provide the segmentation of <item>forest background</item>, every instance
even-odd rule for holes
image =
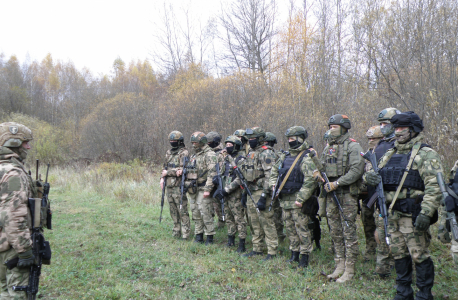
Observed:
[[[160,164],[169,145],[167,135],[174,130],[183,131],[188,147],[190,134],[195,131],[218,131],[225,137],[237,129],[260,126],[276,135],[281,148],[288,148],[284,133],[292,125],[302,125],[309,131],[309,143],[322,150],[324,146],[323,136],[327,128],[327,120],[332,114],[340,113],[348,115],[352,123],[352,136],[366,149],[365,131],[377,123],[377,114],[386,107],[395,107],[402,111],[414,110],[424,120],[427,143],[439,152],[447,169],[456,160],[458,103],[458,2],[445,0],[344,1],[340,0],[291,1],[286,19],[280,19],[275,0],[236,0],[222,4],[220,12],[206,19],[195,18],[189,8],[165,4],[160,8],[162,19],[155,20],[152,56],[142,61],[125,62],[119,57],[114,59],[112,73],[95,75],[87,68],[77,69],[71,61],[55,61],[50,53],[41,61],[19,61],[16,56],[0,55],[0,121],[17,121],[32,127],[35,137],[30,162],[37,158],[53,164],[113,160],[124,162],[136,159]]]

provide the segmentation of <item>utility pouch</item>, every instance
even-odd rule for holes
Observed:
[[[255,173],[254,166],[244,166],[243,170],[245,174],[242,175],[244,175],[247,182],[251,182],[255,181],[256,177],[255,178]]]
[[[301,212],[304,214],[311,216],[317,215],[319,207],[318,198],[314,195],[312,195],[308,200],[304,202],[301,208]]]
[[[314,220],[310,219],[310,220],[307,225],[308,229],[310,230],[314,230],[315,228],[315,224]]]
[[[19,257],[15,257],[9,260],[4,262],[4,265],[8,268],[6,269],[11,270],[17,266],[19,259]]]
[[[42,263],[46,265],[50,265],[51,263],[51,259],[52,253],[50,244],[48,241],[44,241],[43,243],[44,247],[42,250],[43,251],[42,258]]]
[[[329,178],[338,177],[338,170],[337,161],[335,158],[331,158],[329,159],[328,159],[326,164],[325,167],[325,172],[328,177]]]
[[[166,186],[168,187],[172,187],[176,185],[177,179],[176,181],[176,177],[171,176],[167,176],[166,182]]]
[[[350,185],[349,190],[351,195],[354,196],[359,196],[359,195],[361,191],[362,180],[360,178],[358,181]]]
[[[197,172],[188,172],[187,175],[187,179],[192,180],[194,180],[198,178],[198,176]]]

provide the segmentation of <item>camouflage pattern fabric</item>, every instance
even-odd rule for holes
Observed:
[[[366,246],[364,257],[365,260],[370,260],[375,259],[376,253],[377,244],[375,238],[376,225],[374,215],[375,204],[372,208],[368,208],[363,202],[361,208],[361,219],[365,236]]]
[[[31,218],[28,206],[28,198],[33,197],[34,193],[32,180],[27,174],[22,163],[19,160],[19,156],[7,147],[0,147],[0,222],[1,226],[0,237],[0,265],[1,299],[27,299],[25,292],[16,292],[12,291],[12,286],[17,284],[26,285],[28,281],[29,268],[22,269],[16,268],[8,271],[2,263],[18,255],[16,253],[22,253],[31,249]]]
[[[224,226],[225,222],[223,220],[222,210],[221,203],[218,199],[213,198],[213,207],[216,214],[218,218],[218,226],[219,228],[223,226]],[[225,144],[221,143],[216,147],[211,149],[215,152],[217,156],[217,160],[219,164],[221,171],[223,168],[223,164],[224,158],[225,156],[223,151],[222,150],[224,149],[224,145]]]
[[[238,231],[239,233],[238,238],[245,239],[247,235],[247,223],[245,220],[245,209],[242,205],[241,201],[241,190],[237,190],[225,198],[225,208],[226,218],[227,232],[228,236],[235,236]]]
[[[383,275],[391,273],[391,267],[394,266],[394,260],[389,247],[386,243],[385,237],[384,222],[383,218],[380,216],[380,212],[377,210],[375,210],[374,215],[376,226],[376,233],[378,242],[377,247],[376,267],[375,272]]]
[[[215,228],[213,217],[213,198],[204,198],[204,192],[203,188],[199,188],[196,194],[188,194],[188,197],[191,208],[192,214],[192,219],[195,223],[195,235],[203,233],[206,235],[216,235]]]
[[[455,265],[457,265],[458,263],[458,242],[456,242],[453,238],[451,244],[452,244],[451,249],[451,255],[454,261]]]
[[[172,231],[174,237],[181,237],[185,239],[189,237],[191,228],[189,215],[188,210],[188,201],[186,195],[183,195],[183,201],[182,208],[180,211],[181,191],[179,187],[167,187],[167,196],[169,204],[170,212],[171,217],[174,223],[174,226]]]
[[[181,182],[181,176],[177,176],[176,173],[179,170],[183,170],[183,157],[189,157],[189,151],[185,147],[181,147],[175,150],[169,149],[166,153],[167,176],[166,185],[168,187],[179,187]]]
[[[274,219],[275,227],[277,232],[277,236],[279,240],[279,242],[281,242],[286,238],[286,234],[284,232],[284,226],[283,211],[278,198],[276,199],[275,199],[272,205],[272,209],[274,212]]]
[[[300,254],[310,254],[313,249],[312,240],[312,234],[310,229],[308,229],[308,224],[310,221],[310,217],[306,215],[301,212],[301,208],[297,208],[293,209],[283,209],[283,216],[285,223],[286,232],[290,242],[290,246],[289,248],[291,251],[300,252]],[[293,195],[288,195],[288,197],[295,199],[297,195],[291,194]]]

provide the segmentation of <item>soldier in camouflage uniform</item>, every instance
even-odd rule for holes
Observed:
[[[36,195],[31,177],[27,173],[23,164],[27,156],[27,152],[30,148],[29,142],[33,139],[31,130],[25,126],[14,122],[9,122],[0,124],[0,211],[0,262],[1,299],[28,299],[25,291],[13,291],[12,286],[28,286],[30,266],[34,263],[34,256],[32,252],[31,227],[31,214],[28,205],[28,198],[34,198]],[[9,271],[4,263],[17,257],[19,258],[18,265]]]
[[[317,186],[313,176],[313,173],[316,167],[312,161],[309,146],[305,140],[308,135],[304,127],[300,126],[293,126],[287,130],[285,135],[288,139],[290,147],[289,151],[281,154],[279,159],[272,168],[269,181],[269,185],[274,193],[276,188],[279,189],[280,201],[283,212],[283,216],[286,223],[286,229],[290,242],[291,257],[289,263],[298,262],[300,267],[308,267],[309,256],[313,248],[312,243],[312,234],[308,224],[314,224],[309,215],[302,213],[301,209],[306,201],[316,201],[316,198],[311,198]],[[293,168],[289,175],[285,180],[287,174],[291,168]],[[276,186],[279,175],[278,186]],[[293,166],[294,160],[297,163]],[[300,262],[299,259],[299,254],[301,254]]]
[[[375,232],[376,228],[374,215],[375,209],[375,205],[370,208],[366,206],[367,202],[371,197],[365,196],[367,201],[363,201],[361,208],[361,218],[363,226],[366,242],[366,250],[364,256],[364,261],[374,260],[376,256],[376,247]],[[366,136],[368,139],[369,151],[373,151],[377,144],[384,137],[380,129],[380,126],[373,126],[366,132]],[[370,162],[366,161],[365,170],[368,171],[370,170]]]
[[[217,157],[215,153],[207,144],[207,140],[205,134],[201,132],[196,132],[191,135],[191,141],[195,154],[191,156],[190,160],[188,164],[186,186],[192,213],[192,219],[195,223],[195,242],[199,243],[203,243],[203,238],[204,232],[207,237],[206,241],[206,245],[213,243],[213,238],[215,234],[215,228],[213,220],[213,200],[211,196],[211,192],[214,186],[212,180],[216,173],[215,166],[217,162]]]
[[[244,198],[245,204],[242,204],[242,190],[240,187],[233,189],[229,195],[224,188],[224,187],[230,185],[237,177],[233,169],[233,166],[240,166],[244,159],[244,151],[241,149],[242,145],[241,139],[233,135],[227,137],[224,142],[226,146],[223,152],[224,156],[223,166],[221,170],[223,177],[223,182],[224,186],[221,192],[223,193],[218,197],[223,197],[225,201],[225,210],[228,233],[228,241],[227,246],[231,247],[235,245],[235,235],[238,230],[239,234],[239,244],[237,252],[241,253],[246,251],[245,245],[245,241],[247,234],[247,224],[245,219],[246,193]]]
[[[242,143],[242,148],[240,148],[244,151],[245,155],[247,155],[249,151],[250,148],[248,144],[248,140],[245,135],[245,130],[241,129],[239,129],[235,131],[233,135],[234,135],[240,139]]]
[[[379,162],[380,174],[371,171],[366,173],[367,184],[375,186],[382,180],[387,202],[390,206],[388,213],[390,241],[390,248],[395,261],[397,292],[394,299],[398,300],[405,299],[413,299],[412,280],[412,260],[416,265],[416,284],[419,289],[416,295],[416,299],[434,299],[431,292],[434,282],[434,266],[428,250],[431,238],[429,230],[430,225],[437,216],[437,211],[442,195],[436,177],[438,172],[443,172],[442,163],[438,154],[426,144],[422,144],[424,137],[422,133],[424,123],[414,111],[394,115],[390,121],[395,128],[396,141],[394,147],[386,152]],[[403,180],[400,178],[404,174],[408,175]],[[400,192],[396,192],[401,185]]]
[[[280,205],[279,199],[278,197],[274,199],[274,204],[273,202],[272,208],[274,211],[274,219],[275,225],[277,232],[279,243],[283,242],[286,237],[286,235],[284,232],[284,222],[282,218],[283,211]],[[276,143],[277,145],[277,140],[275,135],[274,134],[270,132],[266,132],[266,138],[264,142],[265,145],[273,148]],[[278,157],[278,153],[273,149],[277,154]]]
[[[456,242],[452,237],[451,242],[451,254],[455,264],[457,265],[458,263],[458,242]],[[458,159],[451,170],[450,177],[450,183],[453,183],[458,169]]]
[[[217,156],[218,163],[220,164],[220,171],[221,169],[223,164],[224,156],[222,152],[222,151],[224,147],[222,143],[221,144],[222,137],[220,133],[216,132],[212,131],[212,132],[207,133],[206,138],[207,138],[207,142],[210,148],[214,151]],[[214,211],[215,211],[218,218],[218,222],[217,229],[221,229],[225,227],[225,222],[223,219],[222,209],[220,201],[217,199],[213,198],[213,203]]]
[[[184,144],[184,138],[182,133],[178,131],[172,131],[168,137],[172,148],[167,151],[165,168],[162,172],[161,183],[161,188],[163,188],[164,180],[167,188],[167,196],[169,204],[171,217],[174,223],[174,226],[172,230],[172,235],[175,237],[181,237],[186,240],[189,237],[191,228],[187,205],[188,201],[186,195],[183,195],[183,199],[181,208],[180,210],[181,194],[180,186],[181,182],[181,177],[183,170],[183,159],[189,156],[189,153]]]
[[[361,146],[354,140],[350,138],[348,130],[352,127],[350,121],[346,115],[337,114],[330,117],[328,123],[329,129],[329,144],[324,150],[321,158],[321,162],[329,179],[329,184],[324,184],[324,189],[327,193],[326,200],[326,214],[331,237],[334,245],[336,268],[334,272],[327,277],[337,279],[337,282],[342,283],[351,279],[354,275],[354,268],[359,251],[356,230],[356,219],[358,208],[358,197],[360,192],[361,178],[364,172],[365,164],[360,154],[362,150]],[[337,206],[332,197],[331,191],[335,191],[343,209],[345,218],[347,220],[348,226],[345,223]],[[317,169],[314,176],[320,183],[324,181]]]
[[[257,255],[262,255],[263,246],[261,243],[264,238],[267,245],[268,255],[264,260],[269,260],[277,255],[278,241],[274,220],[274,212],[268,210],[271,200],[270,194],[271,190],[268,184],[271,169],[277,158],[275,153],[272,148],[263,144],[266,135],[264,130],[259,127],[254,127],[246,130],[246,136],[250,145],[250,150],[245,161],[241,164],[241,170],[247,182],[249,188],[252,193],[255,204],[251,201],[247,202],[248,213],[253,229],[252,235],[253,251],[243,256],[250,257]],[[226,192],[229,193],[240,185],[240,179],[235,179],[230,185],[225,188]]]

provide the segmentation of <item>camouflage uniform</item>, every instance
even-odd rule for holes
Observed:
[[[334,188],[343,210],[348,226],[345,223],[331,193],[327,193],[326,200],[326,214],[335,252],[336,269],[328,278],[337,278],[345,271],[344,275],[337,282],[343,282],[352,278],[354,274],[354,267],[359,251],[356,229],[356,219],[358,208],[358,197],[360,190],[361,182],[361,178],[364,172],[365,164],[360,154],[362,150],[361,146],[355,141],[349,137],[349,133],[346,130],[351,128],[349,118],[343,115],[334,115],[329,120],[328,125],[340,125],[340,135],[336,137],[330,137],[329,144],[324,150],[321,159],[321,163],[325,166],[325,171],[331,184]]]
[[[16,123],[10,122],[0,124],[0,145],[4,145],[0,149],[0,192],[1,196],[0,205],[0,263],[1,299],[27,299],[26,292],[19,292],[11,290],[13,286],[24,286],[28,285],[29,273],[30,268],[22,268],[16,267],[9,271],[3,263],[17,257],[21,254],[31,251],[32,244],[31,237],[31,215],[28,206],[28,198],[33,198],[36,194],[31,177],[27,174],[22,161],[25,157],[9,148],[21,148],[23,141],[32,140],[32,132],[26,127]],[[8,138],[4,129],[13,128],[11,132],[13,135],[17,135],[18,145],[8,145],[5,141],[5,137]]]
[[[316,168],[310,156],[309,146],[305,140],[299,147],[290,148],[289,152],[281,154],[279,159],[272,168],[268,185],[272,188],[276,187],[278,175],[282,174],[278,183],[280,186],[286,174],[291,167],[293,162],[302,151],[305,151],[301,158],[297,162],[280,193],[280,203],[283,210],[283,215],[286,225],[286,230],[290,243],[291,257],[290,262],[299,261],[299,254],[302,254],[300,266],[305,268],[308,264],[309,256],[313,248],[312,243],[312,233],[308,226],[311,221],[310,216],[301,212],[301,208],[295,204],[296,201],[304,205],[307,200],[312,196],[317,186],[313,176],[313,172]],[[296,132],[306,133],[305,128],[298,126],[294,126],[287,131],[286,136],[297,138]]]
[[[411,287],[412,279],[412,261],[416,264],[417,285],[419,289],[416,295],[417,299],[432,299],[431,289],[434,282],[434,266],[428,250],[431,238],[429,228],[430,220],[438,209],[442,195],[436,178],[437,172],[444,172],[439,155],[433,149],[423,144],[414,159],[407,177],[393,207],[392,212],[388,212],[389,230],[391,243],[390,248],[394,258],[397,275],[397,294],[395,299],[413,299],[413,291]],[[391,120],[395,127],[409,127],[410,134],[417,131],[418,135],[403,143],[399,143],[401,136],[397,136],[394,148],[390,149],[379,161],[380,175],[371,172],[367,172],[366,179],[369,184],[373,178],[381,178],[383,182],[387,204],[391,205],[402,175],[392,177],[392,172],[399,172],[396,168],[403,172],[407,165],[406,158],[410,159],[413,150],[421,145],[424,138],[422,133],[423,125],[420,118],[412,112],[395,115]],[[426,229],[417,228],[424,220],[428,222]],[[413,220],[413,213],[417,211],[417,205],[421,209],[417,217]],[[417,204],[420,199],[421,204]],[[408,123],[413,125],[404,125]]]
[[[207,243],[212,243],[215,232],[215,228],[213,220],[213,199],[210,197],[204,198],[204,192],[210,193],[213,189],[213,184],[212,180],[215,175],[216,177],[215,165],[217,162],[217,157],[214,151],[207,145],[205,135],[200,132],[194,132],[191,137],[191,142],[196,142],[200,144],[197,148],[194,145],[195,154],[191,156],[187,170],[188,170],[186,184],[189,202],[191,207],[192,215],[192,219],[195,223],[196,242],[203,242],[203,232],[207,237]]]
[[[256,205],[249,199],[247,203],[248,214],[253,228],[252,237],[253,251],[245,255],[249,257],[254,255],[258,255],[262,254],[263,248],[262,241],[264,238],[267,245],[268,255],[266,260],[276,256],[278,245],[278,240],[274,220],[274,212],[268,210],[271,201],[269,196],[271,192],[268,185],[268,180],[272,166],[275,162],[277,158],[276,154],[271,147],[263,145],[263,141],[265,137],[265,131],[258,127],[247,129],[246,137],[249,139],[256,137],[258,142],[254,149],[251,148],[246,160],[241,164],[241,170],[246,180],[253,197],[254,201],[259,200]],[[225,188],[226,192],[230,193],[240,185],[240,181],[237,177],[230,185]],[[264,205],[265,209],[258,212],[257,210],[260,205]]]
[[[221,202],[217,199],[215,198],[211,198],[213,199],[213,203],[214,211],[215,211],[218,218],[218,222],[217,229],[224,228],[225,224],[225,220],[224,222],[223,217]],[[223,144],[220,144],[216,147],[211,149],[215,152],[217,156],[217,160],[220,165],[220,170],[222,169],[224,157],[222,151],[224,147]],[[207,133],[207,137],[208,139],[208,135]]]
[[[185,239],[189,237],[191,228],[188,210],[188,202],[186,194],[183,196],[182,206],[180,210],[181,194],[180,186],[181,182],[181,176],[177,176],[177,170],[183,170],[183,159],[189,156],[189,152],[183,145],[176,148],[169,149],[166,154],[166,168],[167,173],[166,178],[167,194],[170,210],[171,217],[174,223],[173,231],[173,236]]]
[[[456,242],[452,237],[451,242],[451,254],[455,264],[458,264],[458,242]],[[458,159],[451,170],[450,176],[450,180],[453,180],[458,169]]]

